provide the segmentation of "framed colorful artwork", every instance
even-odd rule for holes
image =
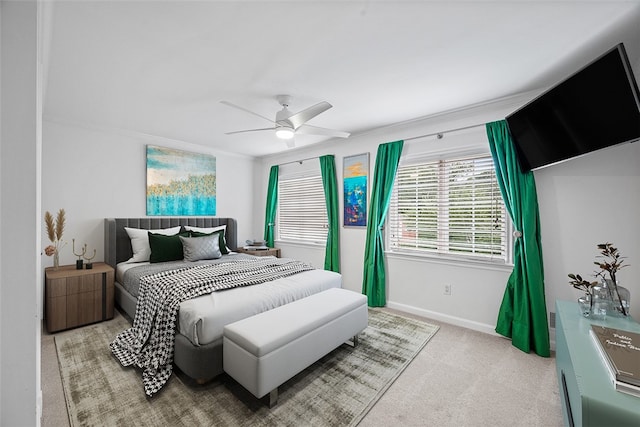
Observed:
[[[148,216],[216,216],[216,157],[209,155],[189,152],[180,150],[147,145],[146,161],[147,171],[146,212]]]
[[[343,183],[344,203],[343,222],[344,226],[362,227],[366,227],[367,223],[367,198],[369,167],[369,153],[357,154],[359,155],[348,156],[343,158]]]

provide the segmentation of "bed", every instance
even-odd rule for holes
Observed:
[[[174,363],[182,372],[199,382],[206,382],[222,373],[222,332],[224,325],[331,288],[343,286],[340,274],[328,271],[314,269],[261,284],[218,291],[180,303],[177,332],[175,338]],[[135,263],[133,268],[128,261],[133,255],[131,240],[124,227],[148,230],[163,229],[180,226],[207,228],[226,226],[225,234],[227,247],[231,249],[237,248],[237,224],[234,218],[199,217],[165,217],[161,218],[106,218],[104,223],[105,235],[105,261],[116,269],[115,304],[130,320],[135,318],[137,300],[135,289],[131,289],[131,281],[152,267],[156,272],[158,268],[174,269],[183,262],[177,261],[157,264]],[[227,259],[254,258],[250,255],[231,252],[215,262],[223,262]]]

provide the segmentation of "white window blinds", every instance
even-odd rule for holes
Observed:
[[[510,262],[507,231],[508,223],[504,206],[497,182],[491,157],[486,155],[461,158],[419,162],[399,167],[395,183],[387,221],[390,251],[430,254],[434,253],[496,261]]]
[[[296,241],[308,243],[326,243],[328,228],[328,223],[322,178],[319,172],[311,176],[281,178],[278,185],[277,240]]]

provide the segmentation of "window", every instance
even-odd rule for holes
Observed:
[[[482,155],[462,158],[419,161],[399,167],[394,186],[387,223],[389,249],[393,252],[401,252],[425,255],[442,255],[505,263],[510,262],[510,237],[507,232],[509,224],[497,181],[491,156]]]
[[[280,178],[278,185],[277,231],[276,236],[277,240],[311,243],[326,243],[328,228],[328,223],[322,178],[319,171],[311,176]]]

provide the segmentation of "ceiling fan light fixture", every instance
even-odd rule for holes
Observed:
[[[261,118],[273,124],[273,127],[256,129],[251,129],[229,132],[225,133],[229,135],[252,132],[264,131],[275,132],[276,137],[285,141],[293,143],[295,134],[319,135],[337,138],[347,138],[350,134],[346,132],[323,128],[306,124],[307,122],[332,107],[332,105],[325,101],[320,102],[299,112],[293,113],[287,109],[290,101],[290,96],[280,95],[276,97],[283,109],[277,112],[274,120],[245,108],[226,101],[220,101],[221,103]]]
[[[285,127],[278,127],[275,132],[276,136],[281,139],[285,139],[286,140],[291,139],[294,137],[294,133],[293,129]]]

